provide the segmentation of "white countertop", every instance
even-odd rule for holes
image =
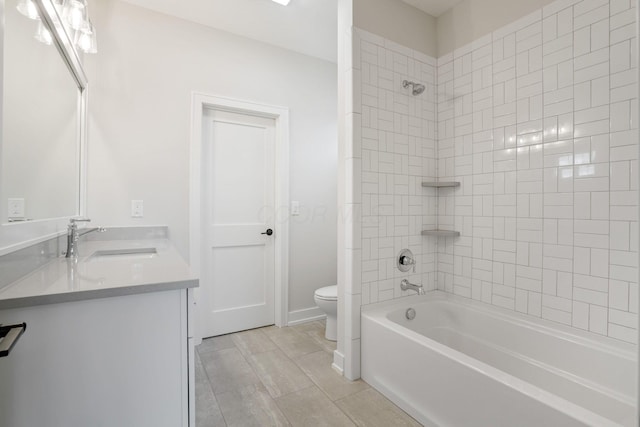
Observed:
[[[133,240],[79,241],[79,254],[77,259],[57,258],[18,280],[0,289],[0,309],[6,309],[124,295],[198,287],[198,278],[194,276],[189,267],[168,240]],[[143,254],[104,256],[93,256],[97,251],[127,249],[131,248],[156,248],[157,254]]]

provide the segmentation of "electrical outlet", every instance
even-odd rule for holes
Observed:
[[[291,215],[294,216],[299,216],[300,214],[300,205],[299,201],[291,201]]]
[[[142,218],[143,216],[143,200],[132,200],[131,203],[131,216],[135,218]]]
[[[8,198],[8,219],[21,219],[25,217],[25,198]]]

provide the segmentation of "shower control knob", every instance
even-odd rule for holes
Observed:
[[[268,229],[264,232],[260,233],[264,235],[271,236],[273,234],[273,230],[269,228],[270,229]]]
[[[407,256],[401,256],[400,259],[400,263],[405,266],[414,264],[414,260]]]
[[[416,262],[414,256],[411,250],[407,249],[403,249],[398,255],[396,259],[396,265],[398,269],[402,272],[408,272],[413,269],[414,274],[415,270]]]

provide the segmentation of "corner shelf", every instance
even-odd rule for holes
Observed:
[[[427,187],[439,189],[442,188],[449,188],[458,187],[462,184],[458,181],[422,181],[422,187]],[[456,237],[460,236],[460,232],[451,230],[431,229],[433,230],[423,230],[420,235],[424,236],[449,237]],[[439,191],[438,194],[439,197]]]
[[[432,230],[423,230],[420,235],[427,236],[448,237],[456,237],[460,236],[460,232],[456,231],[448,230],[443,230],[436,229]]]
[[[449,187],[458,187],[460,186],[460,182],[454,181],[444,181],[440,182],[434,181],[423,181],[422,183],[422,187],[432,187],[436,188]]]

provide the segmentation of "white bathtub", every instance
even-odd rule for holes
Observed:
[[[636,351],[634,345],[582,332],[568,327],[440,292],[363,307],[361,329],[362,378],[426,426],[488,426],[492,427],[589,426],[599,427],[636,425],[635,393],[636,373]],[[415,319],[409,321],[404,314],[409,307],[416,311]]]

